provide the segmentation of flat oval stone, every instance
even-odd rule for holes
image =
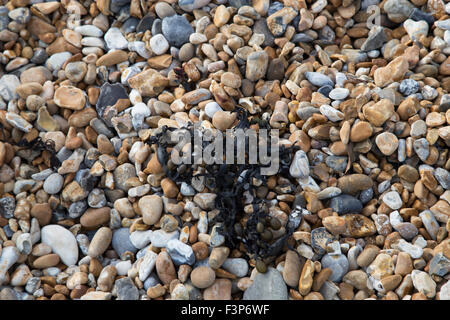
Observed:
[[[336,212],[341,215],[343,214],[354,213],[360,213],[363,207],[363,206],[360,200],[350,195],[346,194],[342,194],[335,197],[330,200],[330,208],[332,208],[334,212]]]
[[[51,247],[53,252],[59,255],[62,262],[68,266],[71,266],[76,264],[78,260],[78,247],[77,242],[74,235],[68,230],[61,226],[57,225],[47,225],[41,229],[41,242]]]

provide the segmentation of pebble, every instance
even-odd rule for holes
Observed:
[[[180,265],[184,264],[193,265],[195,261],[194,253],[191,247],[187,245],[176,239],[172,239],[167,242],[166,249],[175,265]]]
[[[128,46],[128,42],[120,30],[120,29],[114,27],[108,29],[104,36],[104,39],[108,48],[111,49],[117,49],[121,50],[122,49],[126,49]]]
[[[348,261],[345,255],[339,254],[341,255],[334,255],[326,254],[322,257],[321,261],[322,267],[331,269],[332,271],[331,275],[329,276],[329,280],[335,282],[340,282],[344,276],[348,271],[349,265]]]
[[[174,15],[173,16],[165,17],[162,21],[162,32],[165,38],[169,43],[171,45],[179,48],[185,43],[189,42],[189,36],[195,31],[184,16]]]
[[[207,266],[200,266],[194,269],[193,269],[190,275],[190,279],[191,279],[193,285],[198,288],[202,289],[210,287],[215,282],[216,276],[216,275],[213,269]]]
[[[47,245],[52,248],[52,251],[58,255],[63,263],[68,266],[71,266],[76,264],[78,260],[78,246],[75,238],[73,234],[68,230],[61,226],[57,225],[47,225],[41,229],[41,242]]]
[[[356,213],[360,213],[363,207],[361,201],[354,197],[350,195],[346,194],[341,194],[331,199],[329,204],[333,211],[336,212],[341,215],[341,214]]]
[[[418,291],[422,293],[428,298],[433,298],[436,294],[436,284],[430,276],[430,275],[425,272],[417,270],[413,270],[411,274],[412,281],[414,286]]]
[[[44,182],[43,188],[46,193],[51,194],[56,194],[61,191],[62,187],[63,187],[64,179],[60,174],[56,173],[53,173],[47,177]]]
[[[306,72],[305,75],[306,79],[314,85],[318,87],[320,87],[328,85],[332,87],[334,87],[334,84],[332,80],[327,76],[323,74],[316,72]]]
[[[133,246],[132,242],[130,240],[130,233],[128,228],[121,228],[114,231],[112,237],[112,246],[116,253],[120,256],[121,256],[127,251],[134,253],[138,252],[137,251],[137,248]]]
[[[288,300],[288,295],[287,288],[279,271],[273,268],[269,267],[266,273],[258,273],[255,277],[251,286],[245,290],[243,298],[245,300]]]
[[[138,289],[130,278],[126,277],[127,278],[122,278],[118,280],[116,280],[115,285],[115,289],[117,293],[117,299],[120,300],[138,300],[139,298],[139,293]]]
[[[247,275],[249,268],[248,264],[246,260],[241,258],[229,258],[225,260],[226,261],[222,264],[222,268],[240,278],[244,277]]]
[[[382,199],[385,204],[389,207],[394,210],[400,209],[401,208],[403,203],[399,194],[395,191],[392,191],[384,194]]]

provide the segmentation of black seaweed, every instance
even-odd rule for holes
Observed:
[[[30,141],[25,140],[27,139],[22,139],[17,145],[17,146],[22,147],[36,151],[41,152],[45,150],[50,153],[50,162],[51,166],[55,169],[57,169],[61,164],[60,160],[56,157],[55,144],[56,143],[52,140],[42,141],[41,137],[38,137]]]
[[[261,175],[261,170],[265,166],[258,164],[213,164],[204,166],[205,172],[197,175],[205,177],[205,186],[217,195],[215,202],[215,207],[220,213],[213,219],[212,224],[218,223],[218,232],[225,237],[225,244],[232,249],[239,248],[241,242],[250,258],[258,258],[263,259],[275,256],[283,247],[294,230],[293,223],[289,222],[286,226],[286,233],[282,237],[272,241],[264,241],[256,229],[258,222],[268,217],[268,208],[264,199],[258,199],[255,194],[256,190],[252,183],[253,178],[260,180],[265,185],[268,177]],[[156,145],[157,158],[162,166],[167,177],[178,184],[184,182],[190,185],[194,176],[194,165],[185,165],[184,171],[170,170],[167,165],[169,158],[167,149],[169,145],[166,133],[176,129],[163,126],[159,132],[145,141],[150,145]],[[280,149],[280,168],[278,172],[290,178],[289,167],[294,153],[299,147],[293,147],[285,148],[283,145]],[[242,222],[244,217],[245,195],[246,190],[253,196],[253,212],[243,226]],[[247,119],[247,110],[237,108],[239,123],[235,128],[248,128],[252,122]],[[194,127],[190,124],[185,128],[193,133]],[[236,224],[241,225],[243,232],[236,230]],[[270,145],[270,139],[266,142]]]

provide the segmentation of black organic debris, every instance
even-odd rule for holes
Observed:
[[[191,184],[194,177],[204,177],[205,186],[217,195],[215,202],[215,207],[219,212],[210,223],[218,225],[217,231],[225,237],[225,244],[231,248],[238,248],[242,244],[246,250],[249,258],[262,260],[276,255],[280,252],[297,225],[289,220],[285,228],[285,234],[274,240],[270,229],[273,225],[279,229],[280,220],[270,217],[266,199],[256,197],[256,185],[252,182],[256,179],[262,185],[267,185],[267,176],[261,174],[261,170],[267,165],[255,164],[212,164],[203,166],[205,172],[193,174],[199,168],[198,164],[186,164],[170,169],[168,148],[173,146],[169,135],[176,129],[164,126],[145,141],[150,145],[155,145],[158,162],[161,164],[167,177],[178,184],[184,183]],[[289,178],[289,168],[294,152],[299,148],[294,146],[288,148],[281,146],[279,152],[280,166],[277,173]],[[238,108],[238,114],[239,124],[233,129],[242,129],[249,128],[252,122],[248,120],[246,109]],[[247,196],[251,196],[252,213],[247,215],[244,208],[250,204],[245,202]],[[190,123],[181,129],[189,131],[193,140],[195,130],[193,125]],[[264,224],[264,230],[259,233],[257,229],[260,223]],[[248,142],[245,155],[248,161]],[[269,153],[271,140],[267,139]],[[207,146],[208,142],[204,140],[203,147]]]

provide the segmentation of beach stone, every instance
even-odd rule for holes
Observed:
[[[360,121],[358,122],[352,126],[350,134],[350,140],[353,142],[359,142],[363,141],[367,139],[372,135],[373,131],[373,129],[369,122],[364,121]]]
[[[48,193],[49,194],[56,194],[62,189],[64,181],[64,179],[61,175],[57,173],[52,174],[46,178],[43,187],[44,191]]]
[[[83,93],[80,89],[72,86],[60,86],[55,92],[54,100],[57,105],[61,107],[66,108],[77,111],[83,109],[85,105],[86,101],[85,95]]]
[[[109,49],[126,49],[128,46],[128,42],[121,32],[119,28],[111,27],[113,28],[109,28],[107,32],[105,33],[104,37],[106,44]]]
[[[366,119],[373,125],[378,127],[383,125],[394,113],[394,104],[388,99],[382,99],[371,106],[363,108],[363,113]]]
[[[226,261],[222,264],[222,268],[240,278],[244,277],[247,275],[249,268],[248,264],[246,260],[242,258],[229,258],[225,260]]]
[[[383,45],[387,40],[387,38],[383,27],[382,26],[378,26],[374,25],[371,29],[368,35],[368,37],[362,45],[360,50],[366,51],[370,51],[378,49],[382,47]]]
[[[101,87],[99,96],[96,105],[96,109],[99,117],[102,117],[105,110],[107,106],[114,106],[119,99],[128,99],[128,95],[126,89],[120,83],[112,84],[105,82]]]
[[[323,74],[316,72],[305,72],[305,76],[308,81],[312,84],[318,87],[320,87],[328,85],[332,87],[334,87],[334,84],[332,80],[327,76]]]
[[[429,269],[429,273],[430,275],[434,275],[434,274],[442,277],[449,273],[450,271],[450,260],[441,253],[438,253],[434,255],[434,257],[430,260]]]
[[[328,244],[332,242],[334,239],[333,235],[326,231],[327,230],[323,227],[311,230],[311,245],[315,252],[319,254],[323,254],[326,253],[326,249]]]
[[[251,81],[256,81],[264,77],[266,73],[268,66],[269,59],[268,54],[264,51],[257,51],[252,53],[247,57],[246,72],[246,78]]]
[[[109,228],[105,227],[101,227],[103,228],[98,229],[90,243],[89,248],[88,255],[91,257],[96,257],[102,255],[110,245],[112,238],[112,232]]]
[[[4,198],[0,198],[0,215],[4,218],[9,219],[13,217],[14,211],[16,206],[15,201],[16,200],[12,197],[2,197]]]
[[[179,48],[185,43],[189,42],[189,36],[195,31],[184,16],[174,15],[169,17],[165,17],[162,21],[162,32],[165,38],[169,43],[171,45]]]
[[[78,260],[78,247],[77,242],[73,234],[68,230],[61,226],[57,225],[47,225],[41,229],[41,242],[51,247],[53,252],[57,254],[60,258],[62,262],[68,266],[71,266],[76,264]]]
[[[114,171],[114,181],[116,185],[117,188],[123,190],[123,191],[127,191],[131,188],[124,183],[128,180],[128,179],[136,176],[136,172],[135,168],[132,164],[128,163],[124,163],[124,164],[118,166]]]
[[[398,1],[394,0],[387,0],[384,4],[384,9],[386,12],[390,20],[397,23],[400,23],[406,20],[410,15],[413,9],[415,8],[413,4],[406,0],[402,0]]]
[[[341,189],[342,193],[351,194],[349,195],[355,194],[359,191],[365,190],[373,186],[373,182],[371,178],[363,174],[351,174],[342,177],[338,179],[338,183],[337,187]]]
[[[330,208],[335,212],[336,212],[341,215],[341,214],[354,213],[360,213],[363,207],[361,201],[354,197],[350,195],[344,194],[342,194],[335,197],[330,200]]]
[[[450,188],[450,172],[447,170],[439,167],[435,169],[433,173],[435,178],[444,189],[449,190]]]
[[[137,251],[137,248],[133,246],[132,242],[130,240],[130,235],[129,228],[121,228],[119,229],[118,229],[113,232],[112,241],[112,246],[116,253],[120,256],[127,251],[134,253],[138,252]]]
[[[349,265],[348,261],[345,255],[339,254],[341,255],[334,255],[326,254],[321,258],[321,263],[323,268],[328,268],[332,270],[332,272],[329,278],[330,281],[336,282],[340,282],[344,276],[348,271]]]
[[[412,281],[415,289],[421,293],[422,293],[428,298],[433,298],[436,294],[436,284],[433,280],[428,273],[418,270],[413,270],[411,274]]]
[[[138,300],[139,298],[139,293],[138,289],[135,285],[131,279],[132,278],[125,277],[115,281],[115,289],[117,293],[117,300]]]
[[[288,300],[288,294],[286,285],[279,271],[269,266],[266,273],[258,273],[255,277],[251,286],[245,290],[243,298],[245,300]]]
[[[398,138],[393,134],[388,132],[384,132],[376,136],[375,142],[377,146],[379,149],[383,154],[388,156],[392,154],[397,150],[398,146]]]
[[[159,221],[162,213],[163,208],[163,204],[161,198],[156,195],[149,195],[143,197],[139,200],[138,205],[142,213],[144,223],[148,225],[152,225]]]
[[[214,270],[208,266],[200,266],[194,269],[193,269],[190,275],[190,279],[191,279],[193,285],[198,288],[202,289],[210,287],[215,282],[216,276]]]
[[[418,234],[418,230],[416,226],[415,227],[412,223],[406,222],[402,222],[393,227],[395,230],[399,232],[402,237],[408,241],[410,241]]]
[[[421,38],[423,36],[427,36],[429,28],[429,26],[427,22],[422,20],[423,21],[415,21],[411,19],[406,19],[408,20],[404,21],[403,25],[408,34],[412,40],[417,40]]]
[[[337,122],[343,120],[344,116],[344,114],[340,111],[328,105],[322,105],[320,108],[320,112],[330,120],[334,122]]]
[[[158,255],[155,266],[156,267],[156,271],[159,278],[164,284],[170,284],[171,281],[177,278],[175,268],[171,259],[167,251],[163,251],[158,254]]]
[[[283,278],[287,285],[291,286],[289,287],[294,287],[298,286],[299,281],[301,272],[301,262],[299,257],[297,253],[291,250],[287,250],[286,257],[283,272]]]
[[[413,146],[414,150],[417,155],[422,161],[426,161],[430,153],[429,147],[429,143],[425,138],[421,138],[414,141]]]
[[[440,300],[450,300],[450,282],[448,281],[443,285],[441,286],[440,291]]]
[[[152,246],[160,248],[162,248],[166,247],[168,242],[173,239],[178,239],[179,237],[179,231],[167,232],[163,230],[155,230],[151,235],[151,240]]]
[[[408,96],[418,92],[420,87],[418,82],[413,79],[405,79],[401,81],[399,88],[399,93],[400,91],[403,95]]]
[[[297,150],[293,158],[291,164],[289,171],[290,175],[294,178],[302,178],[300,179],[307,178],[309,175],[309,163],[308,158],[306,154],[303,150]]]
[[[18,97],[16,91],[17,88],[21,83],[18,77],[14,75],[5,74],[0,77],[0,97],[7,101],[9,101],[17,98]]]
[[[400,209],[401,208],[403,203],[400,196],[398,192],[394,191],[392,191],[385,194],[384,194],[383,198],[383,202],[389,207],[394,210]]]
[[[166,248],[172,260],[175,265],[180,265],[184,264],[193,265],[195,262],[195,256],[191,246],[187,245],[176,239],[172,239],[167,242]]]
[[[150,47],[155,54],[157,55],[161,55],[165,53],[169,48],[169,44],[162,34],[157,34],[150,39]]]

